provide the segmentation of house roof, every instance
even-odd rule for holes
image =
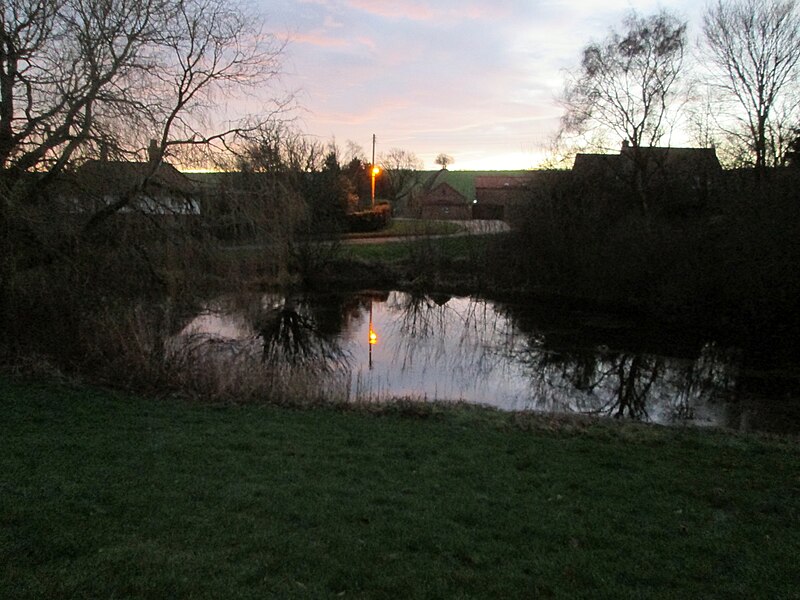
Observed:
[[[714,148],[645,147],[638,149],[639,155],[649,168],[690,173],[718,171],[721,167]],[[580,153],[576,155],[573,166],[573,171],[581,173],[595,173],[619,170],[629,165],[633,150],[628,147],[624,147],[619,154],[600,154]]]
[[[617,154],[604,154],[582,153],[578,153],[575,157],[573,165],[573,171],[580,170],[589,170],[615,168],[620,163],[621,155]]]
[[[178,171],[174,166],[162,162],[152,173],[152,165],[147,162],[116,161],[100,160],[90,160],[82,165],[76,172],[77,182],[84,187],[88,187],[99,193],[117,192],[121,189],[132,188],[142,185],[147,178],[147,184],[170,192],[188,194],[195,190],[195,183]]]
[[[648,162],[669,169],[678,169],[690,171],[696,171],[719,170],[721,167],[714,148],[692,148],[670,147],[649,147],[640,149],[640,152]]]

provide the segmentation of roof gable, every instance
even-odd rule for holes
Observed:
[[[449,184],[445,182],[440,182],[422,196],[422,202],[426,204],[449,205],[460,205],[467,204],[467,199],[464,195]]]

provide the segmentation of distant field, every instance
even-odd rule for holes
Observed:
[[[442,409],[427,405],[400,404],[378,412],[194,405],[171,399],[147,399],[86,388],[24,383],[0,378],[3,443],[0,452],[0,593],[2,598],[470,598],[796,598],[800,583],[797,559],[800,554],[800,450],[796,440],[704,431],[511,415],[475,408]]]

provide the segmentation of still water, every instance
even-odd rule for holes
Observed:
[[[296,297],[268,294],[241,301],[217,301],[185,326],[178,338],[230,349],[217,360],[228,360],[243,353],[265,364],[296,366],[309,374],[345,376],[348,400],[386,400],[403,397],[427,401],[462,401],[493,406],[505,410],[525,410],[612,416],[666,424],[686,424],[790,432],[800,429],[796,378],[765,377],[750,367],[743,353],[708,340],[694,340],[657,330],[649,331],[636,322],[622,317],[499,303],[473,298],[423,295],[415,296],[399,292],[367,292]]]

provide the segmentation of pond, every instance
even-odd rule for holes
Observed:
[[[347,401],[380,401],[402,398],[439,402],[462,401],[493,406],[500,409],[602,415],[666,424],[710,425],[747,430],[796,432],[800,425],[797,377],[755,370],[740,350],[643,326],[632,319],[589,312],[560,310],[547,306],[505,304],[476,298],[410,294],[399,292],[364,292],[360,293],[293,296],[266,294],[245,300],[218,300],[188,323],[177,338],[198,348],[215,348],[214,361],[233,361],[245,358],[276,367],[291,366],[322,381],[334,378],[344,387],[339,391]]]

